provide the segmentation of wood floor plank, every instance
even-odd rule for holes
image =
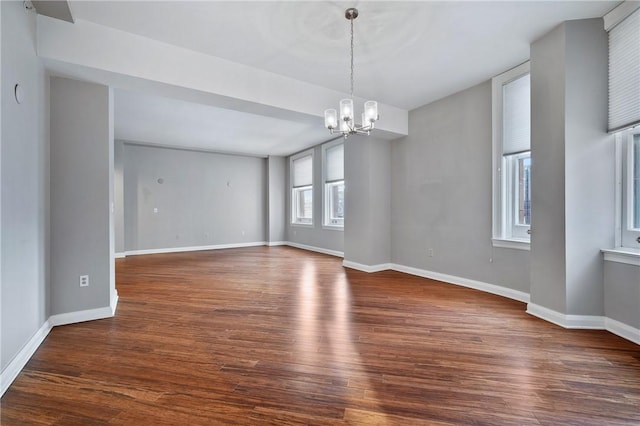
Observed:
[[[287,247],[259,247],[237,249],[127,257],[116,261],[116,281],[120,299],[116,317],[54,328],[0,402],[1,425],[201,425],[220,424],[327,425],[350,424],[393,425],[527,425],[586,424],[639,425],[640,417],[640,347],[605,331],[564,329],[526,314],[524,303],[461,287],[391,271],[369,274],[343,268],[340,259]]]

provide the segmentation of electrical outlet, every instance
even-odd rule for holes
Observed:
[[[427,251],[428,257],[433,257],[434,255],[434,250],[431,248],[430,247]]]
[[[80,278],[80,287],[85,287],[89,286],[89,276],[87,275],[81,275]]]

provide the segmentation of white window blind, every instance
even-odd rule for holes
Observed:
[[[344,180],[344,144],[339,144],[326,149],[326,177],[325,175],[326,182],[332,182]]]
[[[614,132],[640,124],[640,8],[613,27],[609,32],[609,109],[608,124],[609,132]]]
[[[528,151],[530,150],[530,84],[530,75],[527,74],[503,85],[503,155],[513,154]]]
[[[293,160],[293,187],[300,187],[305,186],[312,185],[313,180],[312,171],[313,171],[312,166],[313,159],[312,155],[307,155]]]

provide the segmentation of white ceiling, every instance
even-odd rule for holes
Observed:
[[[344,9],[355,5],[361,13],[355,23],[355,94],[409,110],[477,84],[528,59],[530,43],[563,21],[602,16],[620,2],[614,1],[501,1],[497,2],[285,1],[232,2],[214,1],[186,2],[70,1],[74,19],[89,21],[240,63],[345,93],[349,92],[349,23],[344,17]],[[268,118],[129,92],[117,91],[116,96],[116,137],[177,145],[188,144],[209,149],[260,154],[287,154],[326,139],[309,125]]]
[[[217,151],[228,153],[245,154],[262,156],[275,155],[285,156],[309,146],[326,141],[330,136],[327,131],[319,122],[297,122],[243,112],[137,92],[116,89],[114,93],[115,139],[149,144]]]

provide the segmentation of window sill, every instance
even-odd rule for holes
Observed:
[[[514,249],[528,251],[530,251],[530,241],[521,239],[503,239],[493,238],[492,243],[493,247]]]
[[[604,260],[619,263],[629,264],[631,265],[640,266],[640,249],[622,247],[618,247],[613,249],[603,249],[601,250],[604,255]]]
[[[322,228],[326,230],[339,231],[344,231],[344,226],[328,225],[323,225]]]
[[[300,223],[295,222],[291,223],[291,226],[298,227],[309,228],[313,228],[314,226],[314,224],[312,223]]]

